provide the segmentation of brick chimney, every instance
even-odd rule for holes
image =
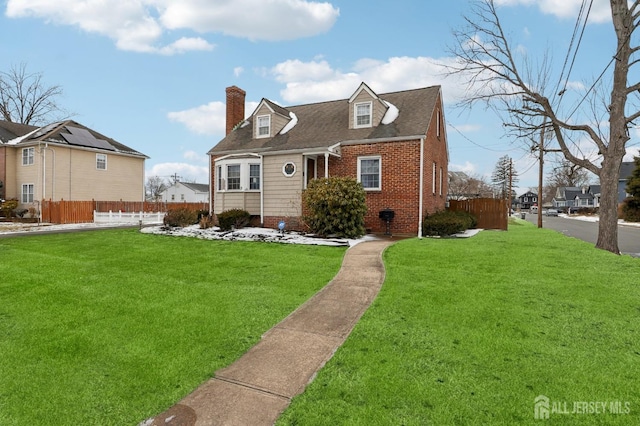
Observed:
[[[236,125],[240,123],[245,117],[245,100],[246,92],[236,86],[226,87],[226,136],[230,133]]]

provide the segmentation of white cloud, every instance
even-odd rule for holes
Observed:
[[[462,124],[460,125],[455,125],[455,129],[458,131],[462,133],[466,133],[477,132],[483,129],[481,125],[469,124]]]
[[[178,2],[171,2],[162,12],[160,20],[166,28],[173,29],[187,28],[200,32],[221,32],[228,35],[256,40],[267,40],[271,41],[288,40],[311,36],[328,31],[332,27],[339,15],[339,9],[333,7],[330,3],[298,0],[241,0],[212,2],[208,0],[182,0]]]
[[[207,163],[208,161],[208,156],[205,154],[199,153],[195,151],[191,150],[186,150],[183,155],[183,158],[190,161],[195,161]]]
[[[208,183],[209,170],[207,166],[199,166],[185,163],[171,162],[161,163],[156,164],[150,169],[146,170],[146,177],[157,176],[167,179],[171,179],[176,173],[179,177],[179,180],[184,181],[194,181],[197,183]]]
[[[476,165],[475,165],[468,161],[461,165],[459,164],[454,164],[452,163],[448,165],[449,170],[452,171],[460,171],[465,173],[470,176],[475,174],[477,169]]]
[[[186,126],[192,132],[196,134],[217,136],[219,137],[224,136],[226,129],[226,106],[224,102],[214,101],[207,104],[181,111],[174,112],[170,112],[166,115],[171,121],[178,122]],[[258,105],[258,102],[251,101],[245,103],[245,117],[248,117],[255,109]]]
[[[191,131],[197,134],[208,135],[224,134],[225,130],[226,111],[224,102],[211,102],[210,103],[186,110],[175,112],[169,112],[167,115],[170,120],[184,124]]]
[[[169,55],[191,51],[210,51],[215,46],[200,37],[184,37],[166,44],[161,41],[165,34],[174,30],[194,31],[200,33],[219,33],[254,40],[287,40],[316,35],[328,31],[339,17],[339,10],[329,3],[301,0],[242,0],[212,2],[208,0],[183,0],[179,2],[164,0],[143,0],[133,1],[111,0],[92,1],[80,0],[8,0],[5,15],[11,18],[36,17],[55,24],[74,26],[90,33],[95,33],[112,38],[120,50]]]
[[[538,7],[541,12],[561,18],[565,19],[573,19],[577,18],[581,6],[584,0],[495,0],[496,5],[501,6],[514,6],[523,5],[527,6],[534,5]],[[594,0],[589,17],[590,22],[601,23],[611,20],[611,12],[610,3],[606,0]]]
[[[267,72],[278,81],[287,85],[281,92],[282,99],[289,104],[299,104],[345,98],[351,95],[360,83],[364,81],[376,92],[381,93],[438,85],[442,85],[446,94],[444,98],[448,102],[454,102],[462,98],[465,86],[458,76],[443,79],[445,71],[441,63],[448,62],[453,59],[438,60],[426,57],[392,57],[385,61],[364,58],[354,63],[351,70],[345,72],[334,68],[325,60],[314,60],[307,62],[296,60],[290,60],[277,64]]]
[[[242,67],[235,67],[233,71],[235,77],[239,77],[244,71],[244,68]]]

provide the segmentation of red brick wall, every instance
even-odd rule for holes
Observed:
[[[419,221],[420,155],[420,140],[406,141],[354,145],[342,147],[342,154],[340,158],[332,157],[329,163],[330,176],[357,176],[357,169],[358,157],[363,156],[380,155],[381,161],[382,177],[381,181],[382,191],[367,191],[366,200],[368,212],[365,218],[365,227],[373,233],[382,233],[386,231],[386,223],[378,217],[379,211],[386,208],[391,208],[396,213],[391,225],[391,232],[397,234],[417,234]],[[443,165],[444,181],[446,181],[446,165],[442,160],[442,156],[435,152],[430,152],[428,142],[424,148],[423,213],[444,209],[447,189],[443,188],[443,196],[439,196],[439,187],[436,188],[436,194],[432,194],[432,162],[437,159],[439,164]]]

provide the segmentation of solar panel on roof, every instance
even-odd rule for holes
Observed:
[[[46,134],[55,128],[59,123],[53,123],[41,128],[31,136],[32,139],[36,139]]]
[[[80,146],[97,148],[115,151],[115,148],[105,140],[95,138],[90,132],[85,129],[69,126],[65,126],[65,129],[70,133],[61,133],[61,136],[70,144]]]

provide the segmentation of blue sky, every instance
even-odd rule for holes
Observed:
[[[453,44],[452,30],[463,25],[462,15],[469,12],[471,1],[379,0],[336,0],[321,2],[297,0],[56,0],[3,0],[0,21],[0,68],[6,72],[12,65],[26,63],[29,72],[42,72],[46,84],[63,86],[64,95],[58,102],[74,114],[73,119],[148,155],[146,176],[180,176],[185,180],[207,183],[207,153],[224,135],[225,88],[233,84],[247,91],[247,114],[264,97],[285,106],[349,97],[362,80],[378,93],[442,84],[450,152],[450,168],[489,178],[499,157],[510,154],[520,175],[520,192],[537,185],[537,164],[524,143],[505,136],[500,118],[480,105],[466,111],[455,106],[464,94],[464,82],[457,77],[446,78],[439,64],[453,60],[447,48]],[[558,71],[562,66],[582,0],[496,0],[505,28],[518,52],[525,53],[533,61],[548,51]],[[600,74],[610,60],[615,46],[607,0],[595,0],[568,87],[577,96]],[[630,155],[638,153],[637,145],[631,145]]]

